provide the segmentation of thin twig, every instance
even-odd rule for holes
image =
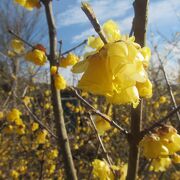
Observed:
[[[143,135],[145,135],[156,128],[163,125],[161,124],[164,123],[172,116],[172,115],[180,110],[180,106],[178,106],[178,107],[169,112],[167,115],[156,122],[150,127],[146,129],[141,132],[141,137],[140,135],[141,139],[145,136]]]
[[[71,52],[72,51],[73,51],[78,48],[87,43],[87,40],[85,40],[76,46],[62,53],[61,56],[63,56]]]
[[[143,104],[143,99],[141,99],[139,104],[137,108],[136,109],[132,108],[131,113],[131,132],[129,140],[129,150],[128,165],[127,180],[136,180],[138,172],[139,164],[140,151],[138,146],[140,133],[141,133],[142,120]],[[148,8],[148,4],[149,0],[142,0],[144,1],[139,0],[135,0],[133,4],[134,7],[134,11],[135,15],[133,21],[133,29],[136,43],[140,44],[141,47],[144,47],[146,43],[146,32],[147,26]]]
[[[69,141],[64,119],[63,110],[61,99],[60,91],[55,87],[55,80],[53,76],[51,76],[51,83],[52,99],[53,109],[55,120],[55,124],[57,136],[58,141],[57,139],[58,147],[62,150],[62,154],[64,165],[64,167],[66,175],[66,179],[77,180],[77,176],[73,160]],[[50,66],[54,66],[57,65],[57,37],[56,30],[55,21],[53,13],[52,1],[50,0],[42,0],[40,1],[44,4],[46,17],[47,21],[49,34],[50,52],[49,58],[50,64]]]
[[[115,175],[115,173],[113,169],[112,170],[112,165],[111,160],[109,156],[107,151],[106,150],[101,138],[99,134],[95,124],[93,120],[92,115],[89,113],[88,112],[89,118],[90,119],[92,124],[97,137],[99,142],[100,142],[100,145],[103,151],[104,155],[105,155],[110,168],[114,175]]]
[[[173,94],[172,88],[169,82],[166,71],[165,71],[163,63],[161,59],[157,50],[157,47],[154,48],[157,55],[158,59],[160,63],[161,69],[163,73],[165,79],[168,89],[171,99],[172,102],[174,107],[177,108],[177,104],[175,98]],[[178,111],[177,110],[176,114],[179,121],[180,123],[180,115]]]
[[[107,44],[108,42],[104,34],[98,21],[92,8],[87,2],[82,2],[82,4],[81,8],[84,12],[90,21],[96,32],[97,32],[104,44]]]
[[[11,30],[9,29],[8,28],[8,32],[23,42],[29,46],[33,49],[34,49],[34,46],[32,45],[28,42],[15,33]]]
[[[102,113],[98,110],[95,108],[90,104],[81,96],[79,94],[76,89],[75,89],[72,87],[70,87],[73,91],[78,99],[83,103],[89,108],[97,115],[98,115],[108,122],[114,127],[121,131],[125,136],[126,134],[126,138],[127,137],[129,133],[127,133],[129,132],[120,126],[115,122],[107,117],[108,116]]]
[[[48,127],[41,122],[39,118],[35,115],[25,103],[16,95],[16,97],[24,106],[29,113],[33,118],[40,126],[42,128],[47,130],[50,135],[53,135],[51,136],[57,139],[57,136],[52,132],[53,131],[48,128],[50,127]]]
[[[92,165],[90,168],[90,170],[87,177],[88,177],[87,180],[90,180],[91,178],[92,173],[93,169]],[[96,159],[97,155],[98,157],[98,152],[100,148],[100,142],[97,147],[96,154],[95,152],[96,155],[94,159]]]

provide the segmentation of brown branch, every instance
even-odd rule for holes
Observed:
[[[76,89],[75,89],[72,87],[70,87],[73,91],[78,99],[83,103],[97,115],[98,115],[108,122],[114,127],[121,131],[123,135],[124,134],[127,138],[129,134],[127,130],[126,130],[120,126],[115,122],[107,117],[107,115],[102,113],[98,110],[95,108],[90,104],[81,96],[79,94]]]
[[[129,154],[128,165],[127,180],[134,180],[138,177],[137,176],[139,165],[139,148],[138,146],[140,133],[141,133],[142,116],[143,106],[143,101],[142,98],[137,108],[135,109],[132,108],[131,113],[131,136],[129,139]],[[137,43],[141,45],[142,47],[145,46],[146,42],[146,30],[147,22],[148,4],[148,0],[135,0],[133,4],[134,8],[135,16],[133,22],[133,29],[136,42]]]
[[[61,56],[63,56],[71,52],[72,51],[76,50],[78,48],[87,43],[87,40],[85,40],[76,46],[62,53]]]
[[[164,76],[168,89],[171,99],[172,102],[174,107],[177,108],[177,104],[175,98],[173,94],[172,88],[169,82],[166,71],[165,71],[163,63],[161,59],[157,50],[157,47],[153,48],[155,49],[155,52],[157,56],[160,63],[160,66]],[[176,111],[176,113],[179,123],[180,121],[180,115],[178,111]]]
[[[156,128],[163,125],[161,124],[165,122],[173,115],[175,114],[173,113],[177,113],[180,109],[180,106],[177,107],[168,113],[167,115],[156,122],[150,127],[142,131],[141,134],[140,138],[142,139],[144,136]]]
[[[107,151],[106,150],[101,138],[99,134],[95,124],[92,118],[92,115],[89,113],[88,112],[89,118],[90,119],[93,126],[95,132],[98,140],[103,151],[104,155],[105,155],[110,168],[113,174],[115,175],[115,173],[113,169],[112,170],[112,165],[111,160],[109,156]]]
[[[40,119],[35,115],[25,103],[16,95],[17,100],[19,100],[24,106],[29,113],[31,115],[35,122],[37,122],[41,128],[46,129],[49,134],[53,137],[57,139],[57,137],[53,132],[53,131],[48,128],[50,127],[48,127],[42,123]]]
[[[55,88],[54,82],[54,78],[55,77],[51,76],[51,82],[52,100],[53,108],[55,120],[55,124],[58,141],[58,143],[57,141],[59,147],[62,151],[62,155],[64,163],[65,171],[66,175],[66,179],[77,180],[76,170],[75,169],[74,165],[71,151],[68,137],[65,125],[62,106],[61,99],[60,91]],[[50,54],[49,56],[50,66],[53,66],[57,64],[57,39],[55,23],[52,7],[52,1],[50,0],[42,0],[43,5],[44,3],[46,16],[49,31],[50,47]]]
[[[104,34],[98,21],[92,8],[87,2],[82,2],[82,4],[81,8],[84,12],[90,21],[96,32],[97,32],[104,44],[107,44],[108,42]]]
[[[11,30],[9,29],[8,28],[8,32],[14,36],[18,39],[20,40],[29,46],[33,49],[34,49],[34,46],[32,45],[28,42],[15,33]]]

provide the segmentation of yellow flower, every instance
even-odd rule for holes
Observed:
[[[13,122],[17,119],[20,119],[21,114],[23,114],[17,109],[16,108],[12,109],[9,113],[8,111],[7,117],[7,120]]]
[[[159,108],[159,104],[160,103],[156,102],[153,104],[154,108]]]
[[[39,124],[34,122],[33,122],[31,126],[31,130],[33,131],[37,131],[35,130],[39,129]]]
[[[140,51],[144,58],[143,63],[144,67],[147,68],[149,64],[149,62],[151,55],[151,50],[147,47],[142,47],[144,48],[140,49]]]
[[[156,171],[154,172],[162,171],[166,171],[166,170],[171,164],[171,159],[168,157],[162,157],[164,158],[159,158],[153,159],[153,160],[149,169],[151,170],[149,171]]]
[[[134,108],[136,108],[139,103],[139,96],[137,88],[134,86],[130,87],[129,87],[125,89],[121,89],[123,90],[118,92],[113,92],[115,93],[111,96],[107,97],[107,101],[114,104],[123,104],[132,103]]]
[[[103,43],[101,39],[99,38],[101,37],[97,37],[91,36],[88,38],[88,43],[87,41],[88,46],[92,47],[90,48],[98,49],[102,48],[104,44]]]
[[[66,82],[62,75],[57,74],[55,75],[54,76],[54,81],[56,89],[62,90],[66,88]]]
[[[51,104],[50,103],[46,103],[44,106],[45,109],[47,110],[51,108]]]
[[[55,75],[57,72],[57,66],[51,66],[50,73],[51,71],[51,75]]]
[[[141,141],[139,145],[142,149],[143,147],[143,155],[147,158],[157,158],[161,156],[165,156],[169,155],[169,151],[167,147],[161,143],[160,139],[156,134],[152,134],[150,135],[146,135]]]
[[[111,72],[108,68],[109,62],[108,64],[108,59],[104,59],[101,55],[102,54],[97,53],[97,54],[90,56],[87,59],[88,66],[86,70],[78,84],[78,86],[79,88],[92,93],[99,95],[105,95],[108,93],[112,93],[113,88],[112,83],[112,77]]]
[[[48,133],[46,130],[43,130],[39,132],[37,136],[36,141],[38,144],[45,144],[47,140],[46,138]]]
[[[45,96],[50,96],[51,92],[50,90],[47,90],[44,92]]]
[[[12,125],[8,125],[8,126],[4,128],[4,133],[11,134],[12,133],[14,129]]]
[[[58,157],[58,150],[56,149],[51,150],[48,154],[48,156],[50,159],[54,159]]]
[[[164,104],[167,100],[168,99],[164,96],[162,96],[159,98],[159,102],[160,104]]]
[[[108,164],[104,161],[98,160],[100,159],[96,159],[92,162],[93,170],[92,172],[95,177],[99,178],[99,180],[114,180],[114,176]]]
[[[108,40],[108,42],[114,42],[120,40],[121,37],[118,25],[117,24],[117,23],[112,20],[108,20],[108,21],[104,23],[102,28]]]
[[[40,8],[41,4],[40,6],[40,1],[38,0],[14,0],[14,1],[28,10],[33,10],[33,8]]]
[[[142,97],[151,98],[152,96],[152,85],[149,79],[147,79],[146,82],[143,83],[137,82],[136,85],[137,88],[140,96]]]
[[[34,49],[34,50],[27,52],[27,54],[25,56],[26,60],[27,60],[37,65],[41,66],[45,64],[47,60],[47,57],[44,51],[38,49]]]
[[[68,57],[64,57],[60,59],[60,61],[59,66],[62,67],[66,68],[67,66],[71,66],[76,64],[79,60],[79,59],[75,54],[71,53],[70,53],[66,56]]]
[[[98,116],[95,118],[95,124],[99,134],[101,135],[105,134],[103,133],[111,129],[111,127],[110,123],[103,119],[102,117]]]
[[[180,164],[180,155],[175,153],[174,155],[173,153],[172,159],[173,163]]]
[[[12,47],[14,52],[18,53],[22,53],[24,50],[24,43],[18,39],[13,39],[11,42],[11,47]]]
[[[0,120],[4,118],[4,112],[2,111],[0,111]]]
[[[106,96],[107,100],[112,103],[121,104],[132,103],[134,108],[138,105],[139,101],[139,92],[145,97],[150,97],[152,93],[152,88],[145,69],[145,65],[148,60],[149,62],[150,54],[150,49],[146,47],[147,48],[142,49],[137,43],[134,43],[134,37],[128,37],[122,36],[119,32],[118,26],[112,21],[108,21],[103,27],[103,31],[104,31],[109,43],[103,46],[97,38],[93,37],[89,38],[88,43],[90,47],[97,49],[91,53],[91,55],[86,56],[84,60],[78,63],[72,68],[72,72],[77,73],[84,73],[81,78],[78,84],[78,87],[83,90],[97,95],[102,95]],[[139,89],[135,86],[139,83],[143,84],[139,85]],[[140,92],[137,91],[140,90]]]
[[[25,134],[25,125],[23,124],[19,125],[16,127],[16,133],[18,133],[20,135]]]
[[[126,180],[127,172],[128,168],[128,164],[126,163],[124,164],[122,164],[119,169],[120,171],[120,180]]]
[[[11,170],[11,173],[10,174],[12,178],[17,179],[18,179],[19,175],[19,173],[15,170]]]
[[[22,101],[23,101],[26,106],[28,106],[31,102],[31,97],[27,96],[25,96]]]
[[[13,51],[8,50],[8,52],[7,53],[10,58],[14,57],[15,55],[16,57],[16,53]]]
[[[167,147],[169,151],[169,155],[171,155],[175,153],[176,152],[180,151],[180,136],[178,133],[177,135],[177,130],[171,126],[166,126],[168,125],[161,127],[156,130],[160,138],[162,143]]]

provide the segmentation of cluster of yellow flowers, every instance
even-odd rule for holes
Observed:
[[[14,52],[19,53],[17,54],[24,52],[25,48],[24,47],[24,43],[18,39],[13,39],[11,42],[11,46]]]
[[[17,3],[22,6],[28,10],[33,10],[33,8],[40,8],[41,7],[40,0],[14,0],[15,3]]]
[[[29,51],[25,54],[25,58],[26,60],[31,62],[35,64],[36,65],[42,66],[43,65],[47,62],[46,50],[42,45],[38,44],[35,47],[34,45],[34,49]],[[9,57],[13,57],[17,54],[20,54],[24,52],[25,51],[24,44],[21,40],[17,39],[13,39],[11,42],[12,51],[8,51],[8,53]]]
[[[58,70],[57,66],[51,66],[50,73],[51,71],[51,74],[54,78],[54,82],[56,89],[62,90],[66,88],[66,82],[63,76],[59,74],[58,75]]]
[[[92,163],[93,168],[93,172],[92,172],[95,177],[99,178],[99,180],[114,180],[115,178],[113,173],[112,170],[117,171],[118,171],[120,176],[119,180],[124,180],[126,179],[127,171],[127,164],[124,164],[119,167],[117,166],[112,165],[110,169],[110,167],[106,161],[98,160],[100,159],[95,159]]]
[[[15,108],[13,109],[9,112],[8,111],[6,118],[7,118],[7,122],[8,120],[11,124],[6,127],[5,131],[9,132],[10,131],[14,131],[14,130],[19,134],[23,134],[25,133],[25,129],[26,127],[22,120],[20,116],[23,114],[17,109]],[[11,125],[15,124],[15,127]]]
[[[67,53],[69,54],[65,57],[60,58],[59,66],[65,68],[68,66],[70,66],[74,65],[79,61],[79,57],[72,53]]]
[[[25,58],[26,60],[31,62],[35,64],[36,65],[42,66],[43,65],[47,62],[46,50],[42,45],[38,44],[35,46],[34,45],[34,49],[26,53]]]
[[[95,116],[95,123],[97,130],[100,135],[102,135],[107,131],[111,129],[111,127],[110,123],[105,120],[101,117],[99,116]]]
[[[84,73],[78,84],[78,87],[83,90],[99,95],[104,95],[110,103],[119,104],[132,103],[134,108],[138,105],[139,101],[139,96],[148,98],[152,96],[152,85],[148,78],[146,71],[147,66],[148,66],[151,53],[149,48],[145,47],[141,48],[140,45],[134,42],[135,38],[133,37],[122,36],[119,32],[118,27],[116,23],[110,20],[103,25],[103,30],[108,40],[108,44],[103,45],[103,43],[99,37],[89,37],[88,44],[90,47],[95,49],[94,51],[86,54],[84,60],[74,65],[71,72],[78,73]]]
[[[141,146],[143,150],[143,154],[146,158],[153,159],[150,169],[150,170],[159,171],[164,171],[171,163],[170,155],[171,156],[174,163],[180,163],[180,157],[176,152],[180,151],[180,136],[178,133],[177,135],[177,130],[171,126],[165,125],[164,126],[156,129],[154,133],[150,134],[145,136],[140,143],[140,148]]]

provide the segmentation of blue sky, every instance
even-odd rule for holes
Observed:
[[[147,42],[149,46],[152,39],[152,34],[154,34],[153,40],[160,46],[160,50],[162,54],[166,51],[171,48],[176,53],[175,57],[170,59],[165,67],[169,74],[169,78],[172,72],[177,75],[177,59],[180,59],[180,54],[178,49],[170,45],[162,39],[157,32],[158,31],[162,33],[166,37],[170,39],[172,35],[176,32],[180,32],[180,0],[150,0],[149,7],[148,31]],[[73,47],[88,37],[88,36],[96,34],[86,16],[81,9],[81,0],[53,0],[53,8],[56,21],[58,40],[63,40],[63,52]],[[134,16],[133,4],[134,0],[86,0],[91,4],[101,25],[108,20],[111,19],[115,21],[119,24],[120,30],[122,34],[129,34],[132,25],[132,21]],[[72,85],[72,73],[70,72],[70,68],[67,69],[61,69],[61,72]],[[49,36],[45,35],[42,41],[44,45],[48,48],[47,40]],[[43,20],[39,23],[46,25],[44,11],[43,14]],[[157,64],[156,58],[152,58],[155,62]],[[37,11],[35,9],[32,13]],[[176,61],[175,63],[174,58]],[[179,45],[180,48],[180,42]]]
[[[64,51],[70,47],[72,47],[87,38],[89,35],[96,34],[94,31],[87,18],[80,8],[81,2],[80,0],[54,0],[53,4],[54,6],[56,21],[58,32],[58,39],[63,39],[63,43]],[[163,34],[168,37],[174,32],[178,31],[180,26],[180,21],[178,21],[177,15],[180,16],[180,12],[177,10],[180,10],[180,0],[150,0],[149,9],[148,38],[150,38],[150,32],[156,34],[157,30]],[[109,19],[112,19],[118,23],[120,27],[121,33],[129,33],[132,24],[132,20],[134,15],[132,3],[133,3],[133,0],[87,0],[92,6],[99,21],[102,24]]]

